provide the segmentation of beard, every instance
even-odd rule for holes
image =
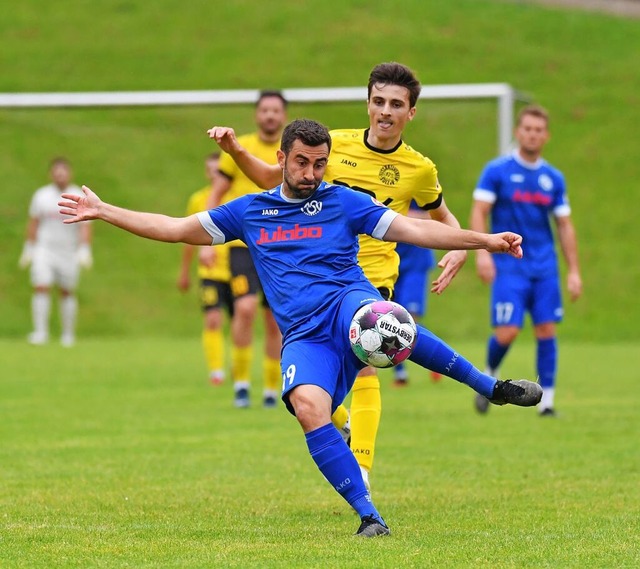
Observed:
[[[313,195],[318,188],[322,180],[313,179],[313,182],[308,185],[296,184],[290,177],[286,168],[283,171],[283,179],[288,191],[292,195],[288,196],[297,199],[306,199]]]

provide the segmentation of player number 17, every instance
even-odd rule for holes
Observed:
[[[495,307],[496,313],[496,320],[498,324],[505,324],[509,323],[513,314],[514,307],[513,303],[496,303]]]

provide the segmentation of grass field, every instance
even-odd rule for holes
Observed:
[[[0,342],[3,370],[0,406],[0,512],[0,565],[4,568],[101,567],[517,567],[635,567],[639,565],[640,505],[637,407],[640,403],[636,370],[640,348],[635,344],[602,347],[593,343],[563,346],[557,420],[542,419],[532,409],[492,408],[488,416],[477,416],[472,409],[472,392],[449,379],[436,384],[413,374],[411,386],[403,390],[391,389],[388,372],[383,373],[384,412],[372,482],[374,499],[394,532],[390,538],[360,541],[351,536],[359,521],[323,479],[308,455],[299,427],[283,408],[236,410],[231,405],[231,386],[207,386],[198,341],[183,339],[82,339],[73,351],[53,345],[34,349],[17,340]],[[511,353],[504,373],[530,374],[532,355],[524,342]],[[464,344],[459,349],[473,360],[481,360],[483,346]]]
[[[636,73],[640,21],[498,0],[321,0],[265,2],[242,0],[221,4],[205,0],[89,3],[84,0],[63,0],[64,7],[41,0],[17,3],[1,17],[0,92],[152,90],[320,87],[364,85],[374,64],[395,59],[413,67],[424,84],[508,82],[551,110],[553,137],[544,154],[566,174],[579,239],[586,294],[579,304],[568,306],[563,334],[582,341],[639,341],[637,290],[640,286],[640,264],[629,261],[637,257],[633,206],[638,202],[636,182],[640,178],[639,143],[636,125],[640,123],[640,74]],[[0,208],[0,337],[23,338],[29,331],[27,275],[15,269],[22,245],[28,205],[32,192],[46,181],[46,165],[53,155],[66,154],[75,166],[77,179],[122,206],[182,214],[189,195],[203,184],[202,158],[213,148],[203,132],[214,124],[231,124],[242,133],[253,128],[251,106],[228,106],[106,109],[0,109],[0,171],[7,182]],[[137,241],[106,227],[96,227],[95,268],[82,284],[81,334],[94,336],[198,333],[173,288],[178,264],[178,249]],[[406,132],[406,141],[436,161],[448,205],[466,225],[473,189],[482,165],[496,154],[495,103],[424,102]],[[440,333],[475,340],[487,334],[487,290],[479,284],[470,261],[446,296],[433,302],[433,319]],[[345,105],[293,105],[289,117],[309,116],[334,127],[364,127],[367,123],[364,102]],[[116,303],[122,311],[109,310]]]
[[[540,419],[533,410],[494,407],[486,418],[473,413],[471,391],[448,380],[436,384],[414,377],[408,390],[391,390],[388,371],[383,376],[384,412],[372,482],[374,499],[394,532],[388,539],[358,541],[351,536],[359,522],[312,464],[297,423],[283,410],[233,409],[229,384],[215,390],[207,384],[198,336],[201,326],[194,293],[183,297],[175,291],[180,248],[141,240],[96,223],[93,270],[82,277],[77,348],[65,351],[54,344],[36,350],[23,341],[30,328],[28,276],[17,268],[31,192],[46,182],[46,165],[53,155],[66,154],[75,165],[76,177],[119,205],[180,215],[190,194],[203,184],[202,158],[213,149],[203,132],[214,124],[231,124],[243,133],[253,128],[250,106],[163,108],[0,110],[0,170],[4,179],[0,221],[0,568],[169,568],[178,567],[387,568],[534,567],[611,568],[640,566],[639,407],[640,316],[636,221],[640,112],[639,21],[498,0],[280,0],[109,2],[31,0],[15,3],[0,17],[0,92],[151,90],[323,87],[363,85],[373,64],[396,59],[413,67],[425,84],[508,82],[551,110],[553,136],[545,156],[566,173],[579,240],[586,295],[569,307],[561,331],[557,421]],[[405,140],[436,161],[449,206],[466,225],[474,185],[482,165],[496,153],[494,104],[474,101],[420,104]],[[428,326],[481,366],[487,332],[487,290],[477,281],[471,259],[445,295],[430,299]],[[367,126],[363,104],[291,106],[290,117],[310,116],[334,128]],[[533,376],[533,343],[528,329],[505,362],[504,375]]]

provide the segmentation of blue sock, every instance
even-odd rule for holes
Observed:
[[[398,363],[394,368],[394,377],[397,378],[406,379],[406,376],[405,367],[404,363]]]
[[[511,344],[503,345],[499,343],[494,335],[489,338],[487,352],[487,366],[493,370],[497,370],[508,351]]]
[[[547,339],[537,339],[537,370],[539,378],[539,384],[544,388],[554,387],[556,378],[558,353],[557,348],[557,341],[555,337]]]
[[[305,434],[308,449],[313,459],[324,476],[339,494],[351,505],[361,518],[372,514],[375,518],[383,520],[371,501],[371,497],[364,484],[359,466],[352,452],[332,423],[330,423]]]
[[[409,359],[423,367],[447,376],[467,385],[484,396],[491,398],[496,384],[496,379],[481,372],[467,360],[455,351],[439,338],[422,326],[418,326],[418,338]]]

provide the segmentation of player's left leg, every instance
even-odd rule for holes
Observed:
[[[549,278],[535,283],[531,313],[537,345],[536,354],[536,366],[540,384],[543,390],[542,400],[537,408],[541,416],[556,416],[554,403],[558,361],[557,328],[556,324],[562,321],[563,313],[560,285],[557,278]]]
[[[60,342],[65,347],[72,347],[75,343],[75,335],[78,307],[77,299],[75,292],[79,281],[80,267],[74,256],[73,258],[65,258],[57,255],[56,278],[60,288],[60,308],[61,333]]]
[[[542,395],[542,391],[539,384],[525,380],[508,381],[501,381],[480,371],[465,358],[432,333],[422,326],[418,326],[418,338],[409,359],[426,368],[440,373],[467,385],[482,395],[488,398],[490,402],[499,405],[508,403],[520,406],[532,406],[538,403]]]

